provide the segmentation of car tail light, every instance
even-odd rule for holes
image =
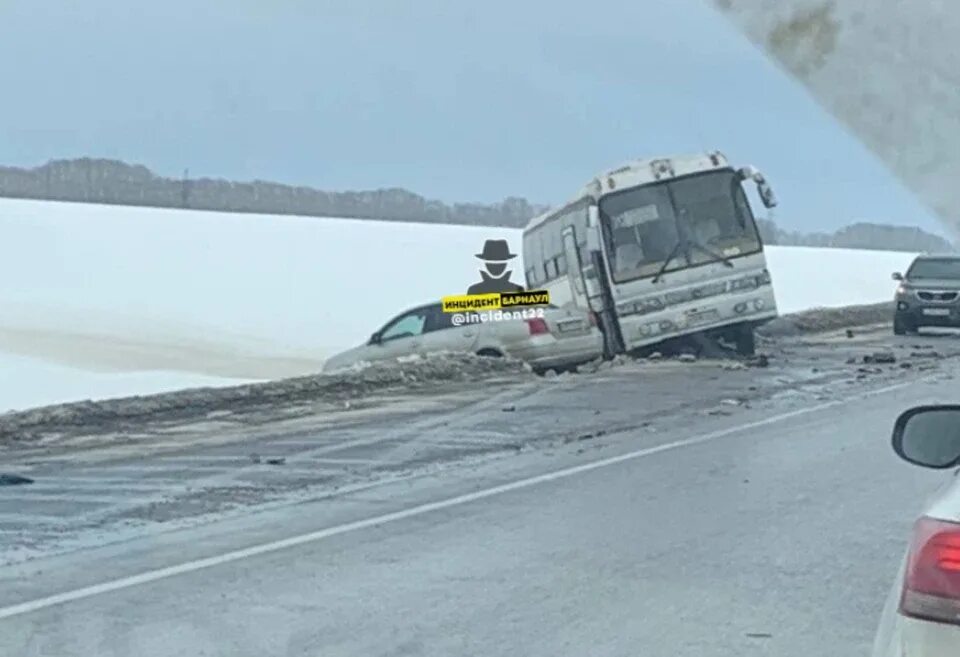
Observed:
[[[536,335],[549,334],[549,329],[544,319],[540,318],[535,318],[531,319],[527,319],[526,321],[528,325],[530,335]]]
[[[901,596],[900,613],[910,617],[944,623],[960,625],[960,524],[923,517],[916,523]]]
[[[598,321],[596,313],[592,311],[588,313],[589,319],[591,326],[596,327],[598,326]]]

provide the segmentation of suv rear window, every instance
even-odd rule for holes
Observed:
[[[911,266],[907,273],[907,277],[913,279],[960,279],[960,259],[945,258],[939,259],[925,258],[916,260]]]

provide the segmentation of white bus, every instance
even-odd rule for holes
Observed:
[[[726,339],[743,355],[754,354],[754,328],[778,315],[762,241],[742,183],[752,179],[763,204],[769,209],[776,205],[774,193],[760,172],[752,167],[734,169],[721,152],[634,161],[596,177],[569,203],[531,220],[523,232],[523,259],[528,289],[547,289],[555,306],[573,305],[594,312],[603,331],[607,355],[640,350],[671,339],[695,335]]]

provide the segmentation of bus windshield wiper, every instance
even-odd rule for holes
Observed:
[[[669,265],[672,261],[686,245],[687,240],[681,237],[677,242],[668,256],[664,261],[657,273],[652,279],[652,283],[657,283],[662,277]]]
[[[663,263],[657,273],[652,279],[652,283],[656,284],[660,280],[672,261],[673,261],[682,249],[686,251],[692,247],[708,255],[716,261],[722,262],[726,267],[730,268],[734,267],[733,263],[725,256],[713,250],[694,239],[688,238],[680,238],[667,258]]]
[[[694,247],[718,261],[722,262],[726,267],[730,268],[734,267],[733,263],[725,256],[712,250],[696,240],[690,240],[690,245]]]

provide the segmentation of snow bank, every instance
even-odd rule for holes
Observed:
[[[194,385],[219,385],[317,372],[326,356],[359,343],[397,311],[444,295],[462,292],[478,278],[476,254],[486,238],[508,239],[514,253],[521,253],[521,230],[375,221],[224,213],[0,199],[0,351],[4,376],[0,384],[0,409],[127,393],[137,394]],[[781,312],[791,312],[813,307],[885,301],[892,295],[891,271],[906,267],[910,254],[770,247],[769,254]],[[518,256],[513,279],[522,281],[522,265]]]
[[[817,307],[835,307],[892,301],[896,284],[890,278],[894,271],[904,272],[916,254],[909,253],[840,249],[822,249],[806,247],[781,247],[771,246],[766,249],[780,313],[793,313]]]
[[[8,411],[22,409],[44,404],[91,399],[106,399],[134,394],[143,395],[168,392],[186,388],[217,386],[243,382],[182,372],[144,372],[106,373],[81,370],[38,359],[0,353],[0,414]]]

